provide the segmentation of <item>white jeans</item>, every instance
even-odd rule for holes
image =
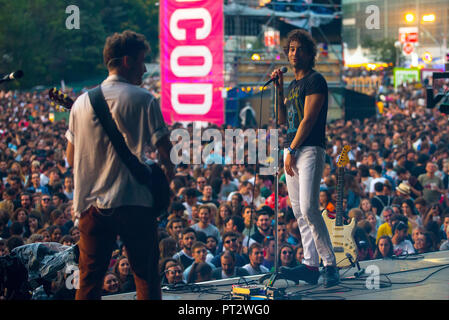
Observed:
[[[298,149],[295,155],[296,162],[296,166],[292,168],[294,175],[293,177],[286,173],[286,179],[289,196],[294,214],[297,220],[299,229],[301,236],[304,253],[303,263],[312,267],[319,267],[320,257],[323,261],[324,266],[336,266],[336,261],[328,230],[320,213],[319,204],[320,183],[324,167],[325,159],[325,150],[320,147],[314,146],[305,146]],[[286,148],[284,151],[284,161],[288,152]]]

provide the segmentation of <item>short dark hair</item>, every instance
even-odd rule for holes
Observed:
[[[268,215],[270,217],[274,216],[274,210],[269,207],[270,206],[265,205],[264,206],[260,208],[260,209],[256,211],[256,215],[257,219],[262,215]]]
[[[232,180],[232,175],[230,171],[228,170],[223,170],[222,177],[228,180]]]
[[[211,209],[208,205],[204,204],[203,204],[199,206],[198,211],[198,212],[203,209],[209,210],[208,211],[208,213],[211,214]]]
[[[194,233],[196,238],[196,232],[193,228],[189,227],[186,228],[184,228],[181,233],[182,235],[183,236],[188,233]]]
[[[137,57],[137,56],[142,50],[146,53],[150,53],[150,47],[144,35],[134,32],[130,30],[126,30],[121,33],[115,33],[107,38],[103,51],[103,55],[104,63],[108,68],[115,68],[121,65],[119,59],[125,56]]]
[[[374,186],[375,191],[377,192],[381,192],[383,190],[384,184],[381,182],[376,182]]]
[[[317,46],[315,41],[309,32],[301,29],[296,29],[289,32],[287,36],[287,40],[286,45],[283,50],[288,57],[290,43],[293,41],[299,42],[304,49],[312,58],[310,64],[310,68],[314,68],[317,54]]]
[[[197,193],[195,188],[188,188],[185,192],[185,196],[190,198],[197,197]]]
[[[291,207],[288,206],[286,210],[285,209],[286,213],[284,215],[284,220],[287,224],[288,223],[293,220],[296,220],[294,213]]]
[[[382,166],[378,165],[375,165],[371,168],[374,170],[379,174],[383,173],[382,172]]]
[[[223,241],[223,243],[225,239],[229,237],[233,237],[238,238],[239,236],[238,234],[232,231],[231,231],[224,233],[222,237]]]
[[[20,197],[24,196],[28,196],[30,199],[31,201],[31,197],[32,198],[30,193],[26,192],[22,192],[20,195]]]
[[[220,259],[221,260],[223,258],[228,258],[235,262],[236,260],[235,254],[233,252],[229,251],[225,251],[221,254]]]
[[[13,235],[6,241],[6,246],[7,246],[10,253],[13,252],[11,251],[17,247],[24,245],[24,242],[21,236]]]
[[[204,242],[201,241],[197,241],[193,243],[191,248],[192,252],[196,249],[199,248],[206,248],[206,246]]]
[[[392,232],[393,236],[396,232],[397,231],[404,230],[408,230],[408,225],[404,222],[400,220],[398,222],[393,225]]]
[[[23,233],[23,227],[22,223],[18,222],[13,222],[10,227],[10,234],[14,236],[21,236]]]
[[[263,248],[261,244],[256,242],[257,243],[253,243],[250,247],[248,251],[248,255],[251,255],[253,253],[254,249],[256,249],[257,248],[262,250]]]
[[[241,233],[242,233],[245,228],[245,226],[243,218],[237,215],[233,215],[233,216],[227,218],[226,220],[232,220],[234,225],[236,226],[238,232]]]

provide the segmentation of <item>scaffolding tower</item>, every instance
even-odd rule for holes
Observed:
[[[343,102],[340,94],[333,94],[343,87],[342,75],[343,71],[343,48],[341,36],[341,22],[342,18],[341,1],[323,0],[319,3],[303,0],[279,1],[255,0],[225,1],[225,56],[224,77],[227,94],[226,109],[226,123],[237,124],[231,119],[237,116],[239,110],[247,100],[257,98],[261,92],[261,87],[268,79],[273,69],[289,65],[287,57],[283,49],[286,32],[296,28],[302,28],[311,32],[318,45],[319,52],[315,69],[325,77],[331,90],[330,110],[333,104],[340,108]],[[293,73],[289,70],[285,76],[285,86],[294,79]],[[265,99],[263,108],[270,108],[271,99]],[[267,123],[270,113],[264,112],[262,122]],[[264,97],[272,96],[274,92],[267,92]],[[285,37],[281,39],[280,34]]]

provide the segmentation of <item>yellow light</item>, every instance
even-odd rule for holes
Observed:
[[[260,55],[256,53],[254,53],[251,58],[253,61],[260,61],[261,59]]]
[[[425,14],[427,15],[423,15],[422,20],[424,22],[433,22],[437,19],[436,18],[435,14]]]
[[[415,19],[415,15],[412,13],[407,13],[405,16],[405,20],[408,22],[413,22]]]
[[[426,63],[431,63],[433,59],[433,58],[430,52],[425,52],[422,57],[422,60]]]

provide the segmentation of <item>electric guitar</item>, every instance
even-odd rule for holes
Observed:
[[[53,88],[49,90],[48,94],[49,98],[52,102],[52,104],[56,105],[56,110],[59,111],[68,111],[72,108],[74,101],[66,94],[61,91],[56,89],[57,88]]]
[[[346,164],[349,163],[348,153],[351,148],[347,145],[343,147],[343,148],[337,162],[337,193],[336,214],[336,218],[334,219],[329,218],[326,209],[322,214],[323,218],[328,229],[336,257],[337,267],[346,267],[352,265],[352,264],[348,256],[349,254],[353,263],[357,260],[357,248],[353,237],[355,229],[355,218],[348,225],[344,225],[343,220],[343,206],[344,172]]]

